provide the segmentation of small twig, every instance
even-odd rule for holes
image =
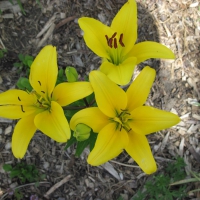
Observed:
[[[6,49],[1,39],[0,37],[0,42],[4,50],[5,49]]]
[[[130,165],[121,163],[113,160],[108,161],[111,162],[124,166],[134,168],[141,168],[138,166]]]
[[[44,196],[45,198],[49,199],[49,195],[52,193],[58,188],[62,185],[69,181],[69,180],[71,177],[71,175],[69,175],[67,176],[59,182],[57,183],[48,190]]]
[[[76,18],[76,16],[72,16],[70,17],[69,17],[60,21],[55,27],[55,31],[56,30],[62,26]]]

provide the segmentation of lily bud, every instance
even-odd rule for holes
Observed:
[[[90,135],[91,128],[84,124],[78,124],[75,129],[73,136],[76,137],[77,141],[83,141],[88,139]]]
[[[75,68],[73,67],[66,67],[65,72],[68,82],[76,82],[78,79],[78,74]]]

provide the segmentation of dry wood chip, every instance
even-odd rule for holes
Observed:
[[[164,148],[165,148],[169,138],[170,132],[168,132],[164,138],[160,147],[161,152],[163,152]]]
[[[60,21],[58,24],[56,24],[55,30],[59,28],[69,22],[75,19],[76,17],[77,16],[72,16],[70,17],[69,17]]]
[[[62,185],[69,181],[71,177],[71,175],[69,175],[67,176],[59,182],[57,183],[48,190],[44,196],[45,198],[49,199],[49,195],[52,193],[58,188]]]
[[[121,179],[118,173],[114,168],[109,162],[106,163],[101,166],[112,175],[118,180],[122,180]]]
[[[56,17],[56,13],[57,14],[56,12],[47,22],[41,31],[37,34],[36,38],[38,38],[44,34],[52,25],[55,21]]]

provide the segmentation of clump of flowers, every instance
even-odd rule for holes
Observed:
[[[135,44],[137,37],[137,8],[135,0],[128,0],[128,2],[122,7],[113,20],[110,27],[103,24],[93,18],[83,17],[78,20],[79,25],[84,32],[84,39],[88,47],[95,52],[98,56],[102,57],[102,63],[98,71],[92,71],[89,75],[89,82],[78,82],[78,74],[75,68],[67,67],[65,71],[66,77],[62,77],[64,71],[58,72],[56,48],[50,45],[43,48],[33,62],[30,69],[30,74],[28,82],[31,89],[20,90],[16,89],[9,90],[0,94],[0,116],[11,119],[19,119],[15,127],[12,137],[12,149],[13,153],[16,158],[23,158],[26,152],[28,145],[36,130],[38,129],[46,135],[58,142],[68,142],[67,147],[77,140],[77,148],[80,154],[86,146],[90,145],[91,152],[88,157],[87,162],[94,166],[100,165],[116,157],[124,150],[130,155],[145,173],[150,174],[155,172],[157,167],[146,136],[157,131],[168,128],[178,123],[180,119],[178,116],[172,113],[144,105],[148,96],[156,75],[155,70],[149,67],[145,67],[134,81],[130,85],[126,92],[117,85],[125,85],[130,82],[135,66],[146,59],[153,58],[157,58],[174,59],[174,54],[167,47],[155,42],[148,41]],[[71,130],[75,131],[71,136]],[[67,78],[68,82],[63,81]],[[60,83],[57,86],[56,81]],[[70,127],[68,122],[70,119]]]

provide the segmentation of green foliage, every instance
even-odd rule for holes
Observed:
[[[1,49],[0,52],[0,59],[4,57],[5,53],[7,53],[7,50],[5,49]]]
[[[78,74],[75,68],[73,67],[68,66],[67,68],[66,66],[65,72],[68,82],[76,82],[78,79]]]
[[[16,200],[22,200],[23,199],[23,195],[22,192],[17,189],[14,191],[14,195],[16,198]]]
[[[65,147],[65,149],[66,149],[72,145],[72,144],[77,143],[76,152],[75,151],[75,156],[78,156],[79,157],[85,148],[88,146],[90,147],[90,151],[92,151],[92,149],[93,149],[97,138],[97,134],[92,131],[90,132],[90,136],[87,140],[83,141],[77,141],[75,137],[73,136],[71,136],[70,141],[69,139]]]
[[[32,65],[34,58],[32,56],[20,54],[18,56],[19,60],[21,61],[19,62],[14,63],[14,66],[19,68],[20,73],[21,72],[23,68],[25,70],[27,75],[29,75],[30,71],[30,66]]]
[[[160,199],[164,200],[183,199],[186,197],[186,193],[185,188],[187,187],[183,186],[174,188],[170,187],[170,183],[171,183],[176,180],[180,180],[186,176],[184,169],[185,165],[184,161],[182,158],[178,157],[175,163],[169,163],[166,169],[165,169],[164,173],[153,176],[152,180],[146,182],[144,188],[146,188],[142,191],[138,191],[137,196],[133,197],[133,199],[131,200],[146,200],[144,199],[153,200],[160,200]]]
[[[24,90],[28,90],[30,93],[32,90],[32,86],[30,84],[29,79],[22,77],[20,77],[16,84],[19,89]]]
[[[62,82],[66,82],[66,77],[63,69],[61,69],[58,71],[58,75],[56,85],[62,83]]]
[[[45,178],[45,176],[40,174],[35,165],[29,165],[25,163],[18,163],[13,167],[9,164],[5,164],[4,163],[3,168],[6,172],[10,172],[10,178],[14,178],[15,177],[19,178],[19,179],[22,183],[29,182],[36,182],[41,180]]]

